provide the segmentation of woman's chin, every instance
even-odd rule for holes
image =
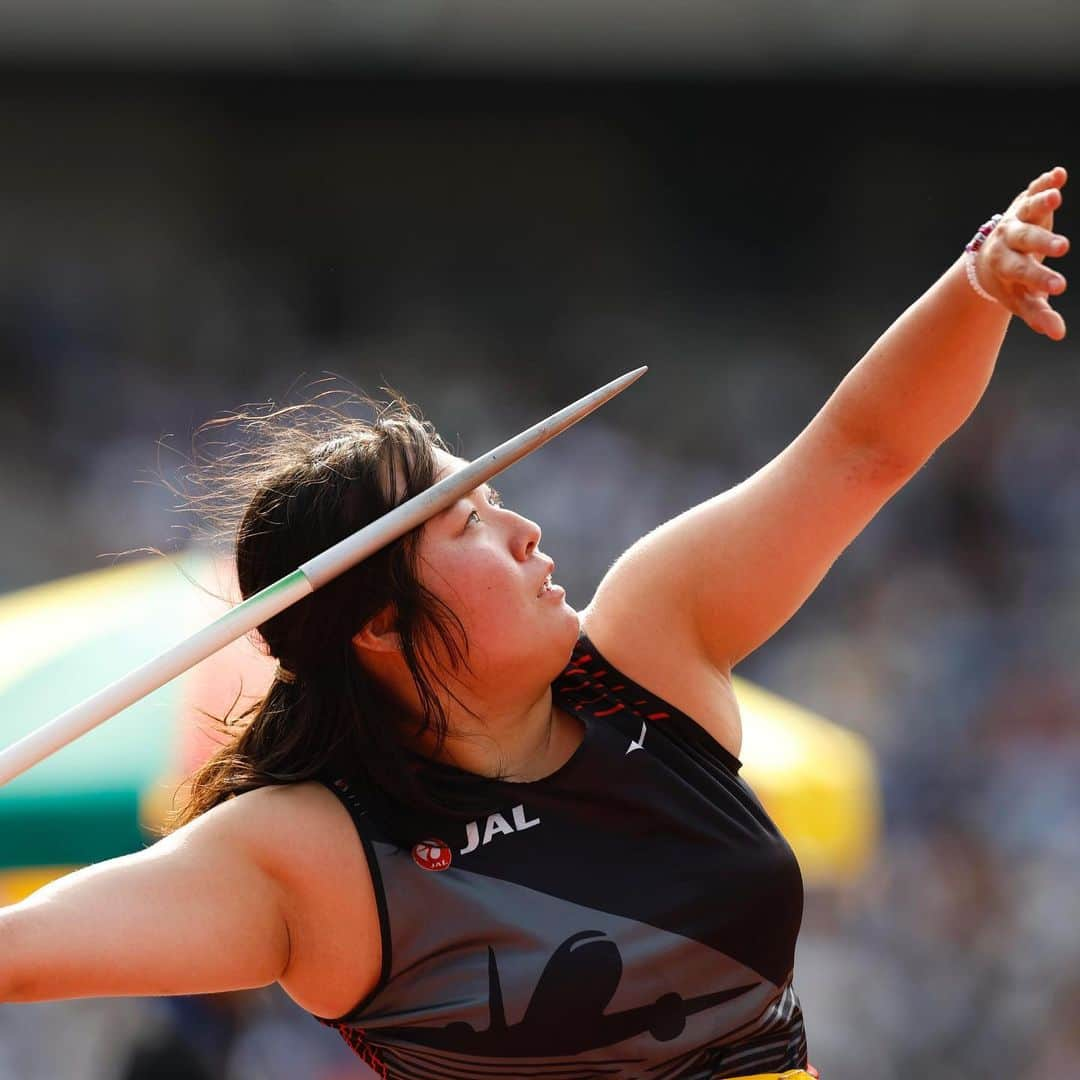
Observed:
[[[565,616],[566,624],[566,635],[564,643],[571,653],[581,633],[581,616],[577,611],[564,601],[561,606],[560,614]]]

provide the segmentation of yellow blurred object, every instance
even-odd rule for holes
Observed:
[[[78,869],[77,865],[60,867],[38,867],[27,869],[0,871],[0,907],[17,903],[48,883]]]
[[[754,790],[794,850],[807,885],[828,883],[842,885],[856,879],[868,866],[880,837],[882,814],[879,780],[872,750],[863,737],[757,685],[733,675],[733,684],[743,720],[742,776]]]
[[[51,582],[26,588],[0,597],[0,691],[27,672],[91,639],[103,637],[130,617],[118,599],[151,586],[162,574],[161,564],[154,560],[141,560],[75,575]]]
[[[780,1074],[773,1073],[767,1074],[755,1074],[752,1076],[733,1078],[733,1080],[815,1080],[814,1075],[803,1070],[791,1070]]]

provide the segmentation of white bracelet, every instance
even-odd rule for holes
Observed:
[[[991,302],[998,303],[997,299],[987,292],[979,283],[976,275],[975,266],[975,260],[976,252],[972,249],[965,251],[965,266],[967,277],[972,289],[983,299]]]
[[[978,229],[972,239],[965,247],[965,267],[968,280],[973,290],[982,298],[991,302],[998,303],[997,299],[991,295],[982,287],[978,281],[975,268],[975,258],[976,254],[987,238],[1004,216],[999,213],[994,215]]]

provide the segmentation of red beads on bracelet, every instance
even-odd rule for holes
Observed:
[[[986,239],[1002,219],[1003,215],[999,213],[979,227],[972,239],[965,247],[965,269],[969,283],[974,291],[982,298],[991,302],[999,302],[991,295],[979,284],[975,270],[975,254],[983,244]]]

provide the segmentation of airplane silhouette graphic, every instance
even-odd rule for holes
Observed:
[[[614,997],[624,966],[617,946],[600,931],[581,931],[566,939],[548,960],[520,1023],[507,1026],[495,952],[488,946],[489,1000],[489,1027],[478,1032],[466,1021],[456,1021],[439,1028],[407,1027],[381,1028],[378,1035],[416,1045],[477,1056],[543,1057],[566,1056],[610,1046],[647,1030],[658,1042],[672,1041],[683,1032],[688,1017],[738,997],[761,985],[754,983],[687,999],[670,991],[649,1004],[606,1015],[604,1011]]]

